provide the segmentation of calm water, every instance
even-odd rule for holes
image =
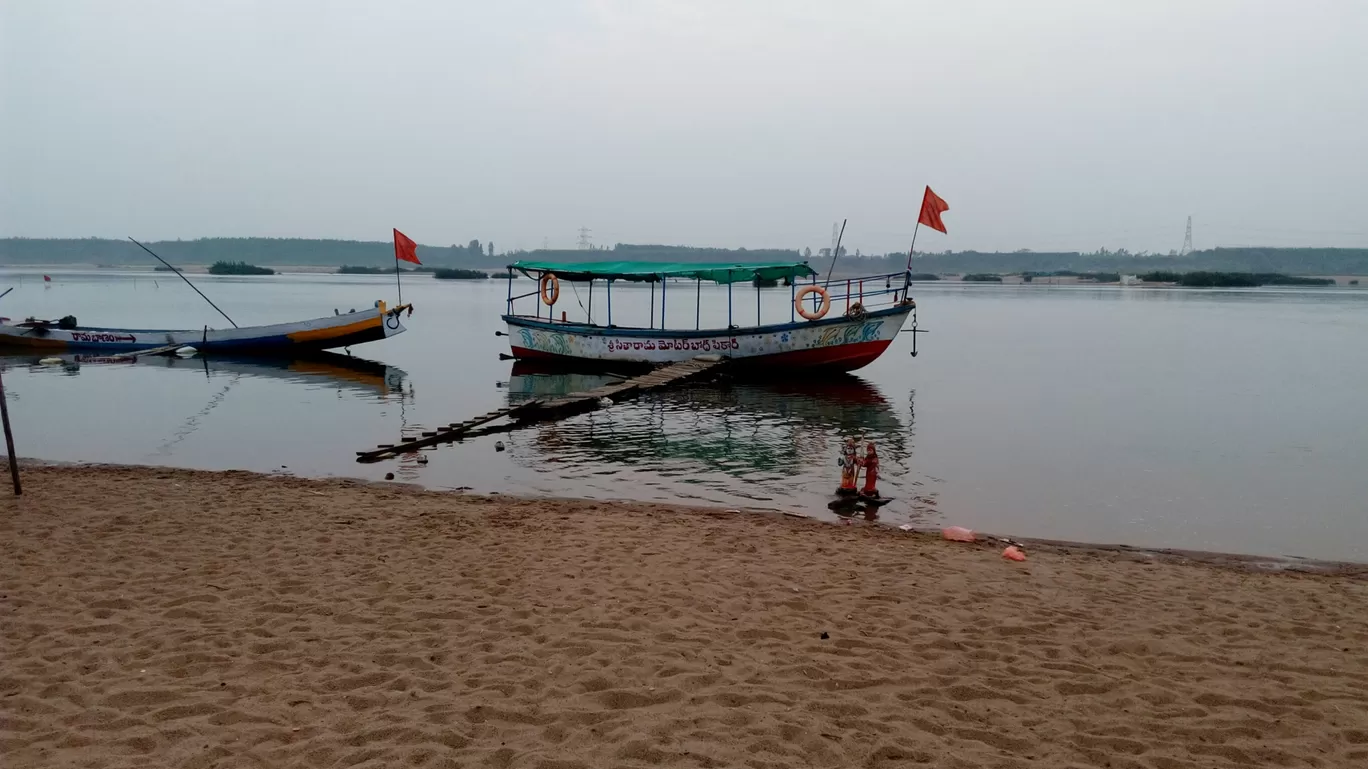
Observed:
[[[526,372],[498,359],[507,341],[496,336],[506,283],[439,282],[425,277],[405,281],[404,297],[417,305],[406,335],[352,350],[370,363],[335,364],[147,359],[134,363],[104,363],[67,356],[61,366],[37,365],[37,356],[1,358],[20,454],[43,458],[380,478],[386,473],[436,488],[769,507],[827,517],[840,440],[857,432],[879,444],[884,473],[881,491],[897,498],[879,513],[888,523],[958,524],[995,532],[1082,540],[1368,561],[1368,291],[1197,291],[1094,288],[923,286],[917,293],[925,335],[914,360],[906,334],[875,364],[843,380],[671,391],[565,421],[429,450],[426,466],[407,457],[372,465],[354,463],[354,451],[461,419],[524,397],[596,385],[594,378]],[[159,273],[57,272],[45,287],[38,272],[0,271],[0,287],[17,286],[0,304],[9,317],[75,315],[88,325],[194,327],[224,323],[176,277]],[[242,325],[294,320],[394,299],[394,283],[382,277],[289,275],[268,278],[197,278],[199,285]],[[644,323],[650,299],[642,289],[614,289],[614,321]],[[669,291],[670,324],[693,325],[693,287]],[[703,318],[725,319],[726,290],[703,289]],[[765,319],[787,318],[787,288],[766,292]],[[737,289],[738,322],[754,320],[755,291]],[[577,296],[566,285],[561,304],[574,308]]]

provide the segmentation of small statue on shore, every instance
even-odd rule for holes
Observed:
[[[864,456],[860,461],[865,471],[865,484],[859,492],[859,496],[866,499],[879,499],[880,495],[877,489],[877,482],[879,471],[879,460],[874,442],[867,442]]]
[[[858,444],[855,438],[847,438],[843,447],[842,455],[838,461],[841,471],[841,481],[836,493],[840,496],[854,496],[858,494],[857,477],[861,460],[858,456]]]

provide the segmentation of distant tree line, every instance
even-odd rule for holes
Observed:
[[[280,266],[319,266],[336,267],[345,265],[394,269],[395,259],[393,243],[386,241],[365,241],[269,238],[205,238],[194,240],[161,241],[146,243],[154,252],[174,265],[206,265],[221,261]],[[0,238],[0,264],[88,264],[107,266],[156,265],[155,260],[131,242],[111,239],[46,239]],[[493,245],[471,240],[468,244],[445,247],[419,245],[416,253],[425,266],[463,266],[475,263],[491,266],[502,266],[502,260],[492,255]]]
[[[1178,272],[1246,272],[1297,275],[1368,275],[1368,248],[1275,248],[1243,247],[1198,251],[1184,256],[1147,254],[1101,249],[1095,252],[952,252],[914,255],[913,272],[928,274],[1046,274],[1057,272],[1138,274],[1158,270]],[[656,261],[689,262],[806,261],[823,275],[831,265],[830,249],[820,249],[815,256],[808,249],[737,249],[616,243],[612,248],[581,249],[543,249],[495,254],[494,244],[473,239],[464,245],[438,246],[418,245],[418,255],[425,266],[470,269],[499,269],[517,259],[555,261]],[[173,264],[210,264],[221,261],[271,265],[393,267],[393,244],[387,241],[259,238],[207,238],[148,243],[149,247]],[[0,238],[0,264],[46,264],[151,265],[151,258],[131,242],[108,239],[46,239]],[[864,255],[857,251],[854,255],[845,253],[836,261],[836,274],[870,274],[900,272],[906,267],[907,254]]]
[[[1124,250],[1087,253],[1075,252],[949,252],[937,254],[915,254],[911,268],[916,272],[939,274],[1032,274],[1036,275],[1077,273],[1081,277],[1093,274],[1134,274],[1159,270],[1182,272],[1195,271],[1273,273],[1292,275],[1368,275],[1368,248],[1274,248],[1242,247],[1197,251],[1185,256],[1133,254]],[[836,264],[836,272],[844,274],[893,272],[903,269],[907,263],[906,251],[882,256],[842,257]],[[823,274],[830,264],[830,259],[815,259],[809,263]]]
[[[423,267],[403,268],[393,266],[383,267],[344,265],[337,269],[336,274],[351,275],[370,275],[404,273],[434,272],[434,268]]]
[[[529,251],[517,251],[507,254],[507,262],[518,260],[595,262],[614,261],[642,261],[704,263],[708,262],[803,261],[804,257],[795,249],[736,249],[640,244],[616,244],[610,249],[541,249]]]

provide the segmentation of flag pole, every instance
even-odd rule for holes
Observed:
[[[396,240],[395,249],[395,258],[396,280],[398,295],[398,305],[402,305],[402,295],[401,270],[399,264],[398,249],[398,245]]]
[[[910,272],[912,264],[913,254],[915,247],[916,236],[919,230],[920,224],[919,220],[914,228],[914,233],[909,251],[908,261],[906,270]]]

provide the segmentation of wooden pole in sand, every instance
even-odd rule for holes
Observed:
[[[7,447],[8,455],[15,496],[21,495],[22,491],[11,427],[9,417],[6,398],[4,393],[2,376],[0,378],[0,420],[3,424],[3,431]]]

